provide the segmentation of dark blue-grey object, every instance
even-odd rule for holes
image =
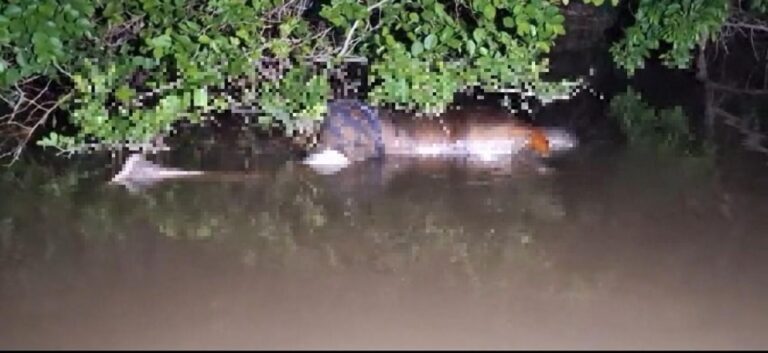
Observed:
[[[333,149],[343,154],[352,161],[360,161],[371,158],[383,157],[384,153],[384,146],[382,136],[382,127],[378,110],[358,100],[336,100],[328,103],[328,113],[321,127],[318,146],[321,150],[327,148]]]

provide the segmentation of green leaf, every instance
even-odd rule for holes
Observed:
[[[483,16],[490,20],[494,20],[496,15],[496,8],[491,4],[487,4],[483,9]]]
[[[171,47],[172,43],[172,37],[167,34],[163,34],[163,35],[153,38],[149,40],[149,45],[153,47],[154,48],[167,48]]]
[[[120,101],[125,104],[127,104],[134,97],[136,92],[132,89],[126,85],[121,85],[115,92],[115,97]]]
[[[526,22],[517,22],[517,34],[523,36],[530,32],[530,30],[531,26]]]
[[[559,24],[557,25],[552,26],[552,30],[555,34],[560,35],[561,35],[565,34],[565,30],[563,26]]]
[[[78,27],[86,29],[86,28],[90,28],[92,25],[88,18],[80,18],[74,23],[76,23]]]
[[[165,53],[163,49],[158,47],[157,47],[153,49],[152,50],[152,55],[155,59],[159,59],[163,57]]]
[[[108,2],[103,12],[105,18],[111,18],[117,16],[121,11],[121,9],[120,2],[115,2],[112,1]]]
[[[469,39],[466,43],[466,49],[470,56],[474,56],[476,48],[476,45],[474,41],[470,40]]]
[[[453,38],[455,32],[454,31],[450,26],[446,26],[441,32],[440,37],[440,41],[445,42]]]
[[[414,41],[411,47],[411,54],[415,57],[419,56],[423,51],[424,49],[423,45],[418,41]]]
[[[22,13],[22,9],[17,5],[13,4],[7,6],[6,10],[3,12],[5,16],[10,17],[15,17]]]
[[[508,16],[507,16],[503,18],[503,25],[508,28],[513,28],[515,27],[515,23],[513,18]]]
[[[473,32],[473,37],[476,42],[479,43],[483,42],[486,36],[486,33],[484,29],[482,28],[476,28]]]
[[[206,89],[204,88],[199,88],[201,89],[196,89],[193,94],[193,105],[194,107],[205,108],[207,107],[208,99],[208,93]]]
[[[435,47],[435,46],[437,42],[437,37],[435,34],[431,34],[425,39],[424,43],[424,47],[426,50],[430,50]]]
[[[59,49],[63,47],[63,44],[59,38],[55,37],[50,37],[49,40],[50,43],[54,48]]]

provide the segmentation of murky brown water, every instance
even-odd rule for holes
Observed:
[[[259,155],[204,155],[196,165],[181,157],[168,157],[164,163],[192,168],[259,171],[259,178],[169,182],[132,193],[121,187],[105,185],[106,170],[82,174],[94,166],[74,164],[55,174],[27,166],[24,172],[2,174],[0,210],[0,348],[659,348],[768,348],[768,302],[768,172],[760,164],[725,154],[702,160],[621,150],[613,146],[588,146],[556,164],[553,175],[541,175],[521,167],[503,170],[474,169],[451,163],[363,165],[336,176],[319,176],[294,163],[272,162]]]

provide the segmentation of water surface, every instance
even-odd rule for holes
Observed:
[[[457,162],[357,166],[334,176],[320,176],[298,164],[253,154],[251,168],[262,176],[238,181],[172,181],[135,192],[103,183],[110,170],[88,176],[73,165],[56,175],[43,173],[7,174],[0,188],[3,195],[0,235],[0,347],[6,348],[499,348],[766,348],[768,238],[768,181],[765,171],[744,173],[741,165],[614,148],[586,148],[555,163],[556,172],[545,176],[528,169],[474,169]],[[210,166],[245,165],[241,156],[226,162],[214,153],[201,159]],[[170,157],[163,162],[183,166],[185,159]]]
[[[586,141],[576,152],[550,162],[552,173],[543,174],[523,163],[480,167],[455,161],[363,163],[335,175],[319,175],[285,155],[256,146],[252,140],[237,138],[211,144],[205,139],[154,159],[168,166],[226,172],[206,180],[178,180],[133,190],[105,183],[119,167],[122,159],[90,156],[39,164],[23,162],[0,173],[0,349],[27,348],[325,348],[562,348],[685,349],[768,348],[768,300],[768,158],[744,148],[743,136],[721,127],[717,148],[698,156],[630,147],[611,137],[611,121],[604,116],[606,102],[586,93],[569,102],[555,104],[539,112],[538,123],[569,123]],[[682,93],[700,107],[687,111],[700,122],[710,101],[689,81],[649,79],[667,88],[672,82],[686,89],[645,90],[663,101]],[[722,100],[724,107],[759,107],[759,103]]]

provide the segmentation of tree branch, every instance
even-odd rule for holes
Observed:
[[[737,94],[754,95],[768,95],[768,89],[742,89],[729,86],[709,80],[702,81],[707,85],[715,89],[729,92]]]
[[[342,48],[339,54],[340,58],[345,56],[348,49],[350,41],[352,37],[352,36],[360,22],[360,20],[356,20],[353,24],[347,35],[346,39]]]
[[[717,114],[725,118],[723,121],[726,125],[733,127],[746,136],[743,144],[748,149],[757,152],[768,154],[768,148],[764,147],[762,143],[766,138],[765,135],[757,131],[752,130],[743,124],[743,119],[722,109],[716,107],[712,110]]]
[[[20,156],[22,152],[33,136],[36,131],[47,122],[50,116],[58,107],[69,99],[73,93],[71,92],[58,98],[54,101],[40,102],[49,90],[51,81],[49,80],[43,88],[38,91],[34,97],[28,97],[29,90],[25,91],[23,88],[16,85],[17,97],[14,102],[4,99],[13,110],[0,118],[0,128],[4,129],[3,134],[4,140],[0,141],[0,145],[4,145],[10,147],[6,152],[0,153],[0,158],[11,156],[11,160],[8,165],[13,164]],[[25,118],[19,120],[20,113],[26,112],[31,108],[30,112],[24,114]]]

